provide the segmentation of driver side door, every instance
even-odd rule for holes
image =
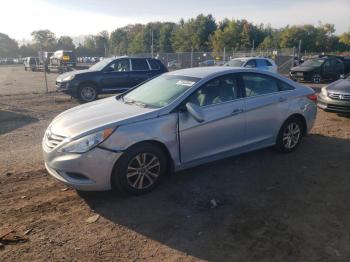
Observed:
[[[209,81],[190,95],[186,102],[190,102],[199,106],[203,113],[205,121],[201,122],[196,121],[187,111],[183,111],[179,112],[179,131],[181,159],[182,163],[188,163],[194,161],[203,159],[238,148],[244,145],[245,135],[245,127],[244,104],[242,97],[242,93],[238,84],[238,79],[235,74],[231,74],[222,76]]]
[[[131,87],[130,82],[130,59],[126,58],[124,59],[118,59],[114,61],[106,67],[103,71],[100,83],[101,83],[101,88],[103,92],[111,92],[122,91],[127,89]]]

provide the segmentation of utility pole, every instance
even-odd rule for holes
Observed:
[[[154,38],[153,29],[151,29],[151,56],[153,59],[154,55]]]
[[[298,64],[300,60],[301,48],[302,40],[299,40],[298,53]]]
[[[226,47],[224,47],[223,54],[223,62],[226,62]]]
[[[190,62],[190,66],[192,69],[193,65],[193,47],[191,47],[191,55],[190,60],[191,58]]]
[[[41,60],[43,68],[44,76],[45,90],[47,94],[48,92],[47,76],[46,74],[46,64],[47,62],[44,56],[44,51],[42,49],[42,43],[40,43],[40,50],[42,51],[39,51],[39,62],[40,64],[40,60]]]

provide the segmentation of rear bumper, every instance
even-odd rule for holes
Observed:
[[[317,103],[318,107],[324,110],[335,112],[346,113],[350,113],[350,101],[344,101],[332,99],[323,95],[322,96],[322,92],[318,97],[318,101]]]
[[[312,81],[311,76],[312,76],[312,72],[301,72],[291,71],[289,74],[290,78],[294,80],[303,81]]]

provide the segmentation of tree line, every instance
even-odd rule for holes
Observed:
[[[150,53],[153,48],[154,53],[175,52],[205,51],[222,52],[224,48],[229,51],[257,49],[267,50],[298,47],[301,40],[301,51],[315,52],[350,51],[350,31],[339,35],[335,35],[335,29],[333,24],[303,25],[299,26],[295,25],[285,27],[278,29],[262,24],[257,25],[244,19],[239,20],[233,19],[227,19],[217,22],[213,16],[200,14],[196,17],[187,20],[181,19],[178,23],[168,22],[152,22],[145,24],[134,24],[119,28],[111,32],[103,31],[95,35],[86,36],[83,42],[75,46],[71,37],[67,36],[56,37],[54,33],[49,30],[40,30],[32,32],[33,43],[20,45],[7,35],[0,33],[0,57],[30,56],[36,55],[38,50],[53,51],[61,49],[76,51],[78,56],[96,56],[123,55],[141,53]]]

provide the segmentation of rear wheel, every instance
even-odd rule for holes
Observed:
[[[86,84],[79,88],[78,93],[78,97],[79,101],[84,103],[89,102],[96,100],[98,96],[96,87],[91,84]]]
[[[321,83],[322,79],[320,74],[316,73],[314,73],[312,77],[312,82],[316,84]]]
[[[112,175],[112,183],[113,187],[123,194],[129,194],[138,195],[146,193],[154,189],[159,183],[166,170],[166,158],[164,152],[158,147],[150,143],[143,143],[133,147],[124,153],[117,163],[114,171]]]
[[[304,129],[302,121],[299,118],[295,117],[291,117],[284,123],[279,132],[276,143],[276,149],[281,152],[288,153],[293,151],[298,147],[301,142],[303,135],[303,131]]]

